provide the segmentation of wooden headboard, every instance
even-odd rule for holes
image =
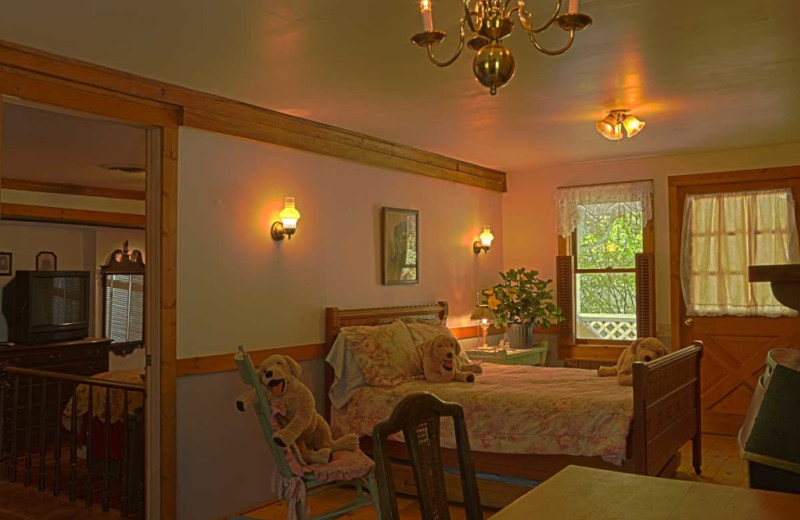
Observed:
[[[395,319],[404,317],[421,318],[437,318],[445,325],[449,309],[447,301],[440,301],[434,304],[410,306],[352,309],[340,309],[336,307],[326,307],[326,328],[325,339],[327,355],[342,327],[360,325],[376,325],[389,323]]]
[[[448,302],[440,301],[434,304],[407,306],[353,309],[342,309],[335,307],[326,307],[325,334],[325,358],[333,345],[342,327],[361,325],[376,325],[389,323],[398,318],[438,318],[445,326],[449,309]],[[330,421],[330,403],[328,395],[328,391],[333,383],[333,369],[325,363],[325,382],[326,418]]]

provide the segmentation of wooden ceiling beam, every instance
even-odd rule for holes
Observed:
[[[144,191],[97,187],[68,184],[53,183],[21,179],[17,179],[4,177],[1,185],[3,189],[75,195],[145,201],[145,195]]]
[[[328,125],[252,105],[92,64],[59,56],[8,42],[0,41],[0,66],[19,70],[15,81],[24,81],[31,74],[82,84],[89,88],[101,88],[113,93],[172,105],[183,112],[183,125],[293,148],[389,169],[403,171],[500,192],[507,191],[506,174],[500,171]],[[14,95],[13,82],[0,82],[4,93]]]
[[[7,203],[1,203],[0,208],[0,218],[7,220],[57,223],[138,229],[145,229],[146,217],[142,215],[109,212],[89,210]]]

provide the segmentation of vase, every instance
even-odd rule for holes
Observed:
[[[530,332],[530,324],[526,323],[509,323],[507,327],[506,338],[509,343],[510,348],[514,349],[521,348],[526,348],[530,343],[529,330]]]

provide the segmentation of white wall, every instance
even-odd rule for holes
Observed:
[[[505,268],[525,266],[539,270],[544,276],[555,278],[555,259],[557,252],[556,213],[554,199],[556,188],[565,186],[648,179],[654,179],[654,226],[655,236],[657,321],[659,337],[666,341],[670,339],[669,221],[668,176],[741,170],[800,164],[800,142],[767,147],[731,150],[698,154],[668,156],[570,165],[533,172],[512,172],[508,176],[509,192],[505,196],[503,205],[505,241],[504,258]],[[619,146],[616,142],[608,146]]]
[[[410,174],[395,172],[211,133],[183,128],[180,133],[178,274],[178,358],[224,353],[232,355],[237,344],[254,349],[323,342],[325,306],[356,307],[397,305],[447,300],[451,303],[451,326],[468,325],[477,290],[495,283],[502,264],[502,194]],[[253,417],[235,413],[234,400],[243,389],[236,372],[178,378],[178,488],[179,518],[197,520],[215,518],[274,496],[266,477],[272,472],[267,450]],[[385,286],[380,284],[379,216],[381,206],[418,209],[420,222],[419,285]],[[294,238],[276,244],[269,236],[269,228],[281,208],[286,195],[295,196],[302,215]],[[304,363],[305,379],[322,404],[323,366],[320,360]],[[488,254],[475,255],[470,247],[485,224],[491,224],[498,241]]]

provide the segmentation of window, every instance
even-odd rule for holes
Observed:
[[[567,342],[588,343],[629,342],[637,337],[655,335],[654,324],[652,257],[652,182],[642,182],[559,189],[557,197],[559,212],[560,255],[558,261],[558,301],[568,323],[562,324],[561,335]]]
[[[748,265],[766,265],[796,263],[800,261],[793,197],[790,187],[782,189],[687,195],[684,210],[681,256],[681,282],[688,316],[796,316],[797,312],[782,305],[776,300],[768,284],[750,284],[748,278]]]
[[[112,339],[112,348],[118,354],[123,355],[137,347],[143,346],[144,336],[144,288],[145,266],[142,254],[137,250],[129,251],[127,240],[123,248],[112,252],[106,265],[102,266],[101,271],[103,279],[103,327],[104,337]],[[130,350],[120,349],[125,346],[130,346]]]

